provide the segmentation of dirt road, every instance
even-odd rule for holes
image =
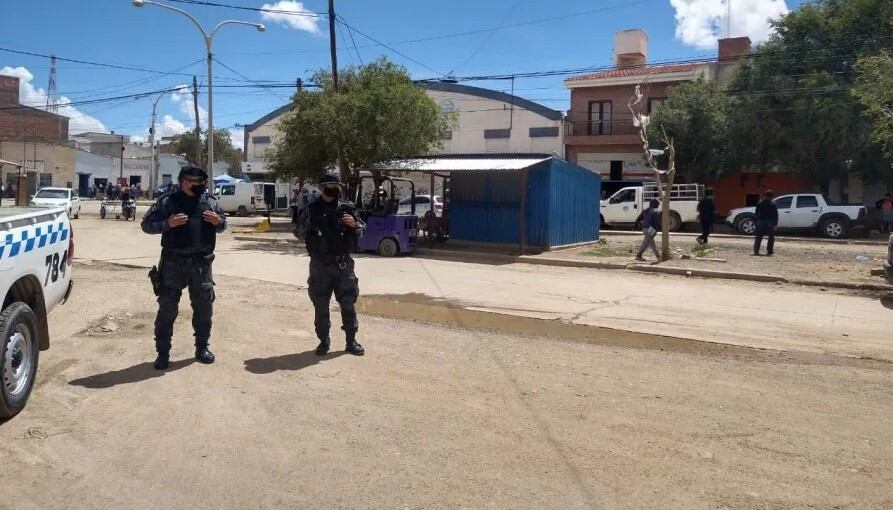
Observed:
[[[893,365],[815,353],[787,353],[729,347],[699,354],[677,350],[601,345],[598,336],[571,341],[362,317],[361,337],[369,352],[363,359],[334,353],[322,359],[313,356],[312,318],[305,291],[292,286],[220,275],[212,344],[219,362],[209,367],[192,363],[188,306],[182,311],[174,342],[175,369],[163,374],[151,370],[153,301],[143,271],[99,264],[76,267],[76,294],[52,317],[53,348],[42,355],[38,386],[26,411],[0,427],[0,455],[5,469],[0,491],[0,508],[32,509],[313,508],[686,509],[893,508]]]

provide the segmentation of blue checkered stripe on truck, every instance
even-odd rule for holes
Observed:
[[[66,228],[64,221],[57,224],[42,225],[25,227],[15,233],[9,233],[5,235],[5,239],[0,235],[0,259],[7,258],[13,258],[21,254],[61,242],[67,241],[69,234],[69,228]]]

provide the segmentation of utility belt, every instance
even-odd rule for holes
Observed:
[[[152,285],[155,296],[159,296],[162,292],[164,279],[162,276],[166,266],[170,264],[191,266],[198,269],[200,272],[208,270],[215,257],[213,253],[200,252],[194,253],[180,253],[169,250],[162,250],[161,259],[158,265],[151,268],[148,273],[148,277]]]
[[[211,263],[216,258],[213,252],[202,251],[194,252],[183,252],[167,249],[163,249],[161,253],[161,261],[168,260],[173,262],[190,264],[203,263]]]
[[[348,268],[348,266],[353,260],[349,254],[335,255],[336,256],[328,255],[315,255],[311,254],[311,261],[326,266],[335,266],[339,269],[343,270]]]

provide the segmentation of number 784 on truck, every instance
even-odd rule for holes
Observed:
[[[0,295],[4,296],[0,313],[0,419],[10,418],[24,408],[34,386],[40,352],[49,348],[50,342],[47,315],[54,308],[67,300],[72,290],[71,270],[74,253],[74,238],[66,208],[12,207],[0,207]]]

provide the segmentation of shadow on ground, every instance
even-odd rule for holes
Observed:
[[[245,361],[245,369],[254,374],[269,374],[278,371],[298,371],[317,364],[343,356],[346,352],[334,352],[324,356],[317,356],[313,350],[304,352],[268,358],[258,358]]]
[[[70,381],[69,384],[75,386],[79,386],[91,389],[104,389],[120,385],[135,383],[163,376],[165,373],[175,371],[189,366],[197,361],[193,358],[171,362],[168,370],[164,371],[155,370],[152,362],[143,363],[124,369],[94,375]]]

